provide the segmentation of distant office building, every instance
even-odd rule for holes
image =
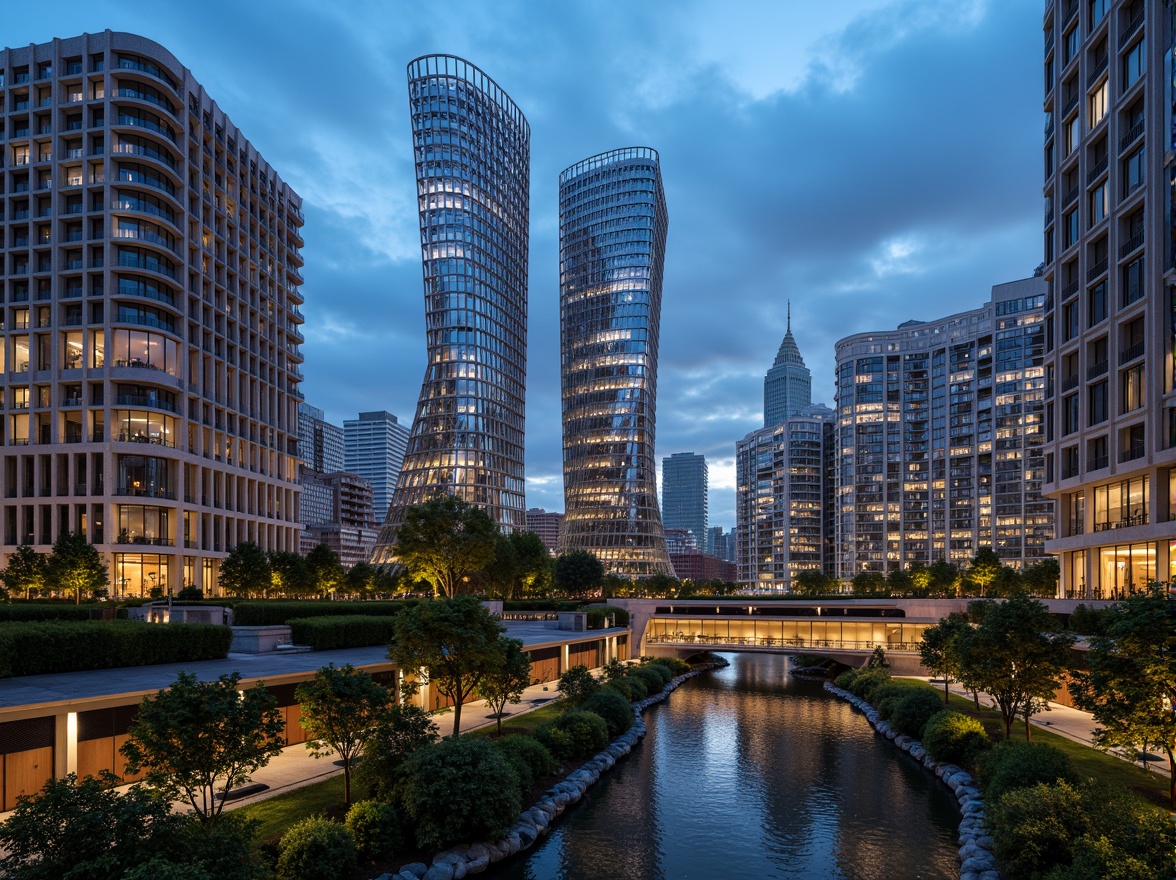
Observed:
[[[564,513],[548,512],[541,508],[531,508],[526,511],[526,530],[536,533],[547,549],[553,555],[557,553],[564,520]]]
[[[216,595],[220,562],[235,545],[250,540],[268,551],[298,549],[298,404],[302,377],[302,202],[178,59],[160,44],[133,34],[107,31],[0,50],[0,202],[0,352],[4,414],[0,418],[3,554],[25,543],[44,554],[63,533],[80,532],[97,548],[108,568],[115,597],[177,592],[187,584]]]
[[[736,444],[736,559],[739,582],[758,589],[788,591],[801,570],[828,571],[832,566],[833,526],[833,411],[818,403],[776,425],[755,430]]]
[[[772,366],[767,372],[764,382],[764,427],[772,427],[801,412],[811,405],[811,373],[806,366],[791,330],[790,309],[789,303],[787,317],[787,329]]]
[[[298,409],[298,451],[301,462],[314,473],[331,473],[345,469],[344,442],[344,432],[342,428],[326,421],[322,410],[300,402]]]
[[[1053,534],[1053,503],[1041,497],[1043,471],[1044,323],[1045,280],[1036,277],[994,286],[991,301],[981,308],[929,322],[907,321],[896,330],[856,334],[837,342],[837,575],[845,580],[866,569],[883,573],[921,563],[927,566],[942,558],[958,566],[968,563],[982,546],[991,546],[1005,562],[1018,568],[1045,558],[1045,543]]]
[[[358,419],[344,420],[344,469],[365,478],[371,485],[374,511],[381,522],[387,513],[403,464],[409,433],[393,414],[384,411],[358,413]]]
[[[697,548],[707,553],[708,499],[708,470],[705,456],[692,453],[674,453],[662,459],[662,519],[664,529],[679,528],[687,529],[694,535]]]
[[[367,562],[379,535],[372,505],[372,491],[369,481],[355,474],[346,472],[336,472],[329,474],[309,474],[304,480],[304,492],[326,498],[325,511],[317,521],[307,524],[302,537],[302,552],[306,553],[319,544],[326,544],[338,554],[343,565],[348,568],[359,562]]]
[[[596,555],[610,574],[633,577],[672,573],[658,504],[655,449],[656,386],[664,256],[668,220],[657,151],[635,146],[596,155],[571,166],[560,175],[561,333],[565,519],[561,550],[586,550]]]
[[[427,366],[406,452],[374,561],[393,564],[396,531],[409,507],[440,495],[454,495],[485,510],[504,531],[525,528],[524,477],[524,422],[528,261],[530,127],[519,108],[487,74],[463,59],[443,54],[417,58],[408,65],[410,112],[413,133],[422,251],[427,337]]]
[[[687,549],[681,552],[672,552],[671,557],[677,576],[680,580],[718,580],[732,583],[737,582],[737,566],[733,563],[698,550]]]
[[[708,531],[708,544],[710,554],[729,562],[735,562],[736,558],[735,553],[736,546],[734,533],[725,533],[723,527],[711,527]]]
[[[691,551],[703,552],[696,537],[691,530],[682,528],[664,529],[667,550],[671,555]]]
[[[1176,103],[1172,86],[1174,36],[1171,4],[1140,0],[1055,3],[1045,6],[1045,214],[1046,434],[1044,492],[1058,503],[1058,534],[1045,546],[1060,559],[1063,596],[1114,599],[1153,582],[1176,581],[1176,288],[1172,279],[1176,261],[1175,188],[1172,172]]]

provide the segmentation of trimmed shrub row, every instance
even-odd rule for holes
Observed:
[[[19,621],[50,621],[54,620],[77,621],[87,621],[102,618],[104,611],[112,606],[36,603],[0,603],[0,622]]]
[[[316,651],[384,645],[388,644],[392,637],[394,617],[382,617],[355,615],[340,615],[319,617],[295,618],[288,621],[294,644],[312,646]]]
[[[503,600],[503,612],[529,611],[550,612],[569,612],[579,610],[582,603],[574,601],[568,601],[536,599]]]
[[[0,677],[4,677],[218,659],[227,657],[232,635],[229,627],[191,624],[153,624],[125,621],[103,622],[46,621],[40,622],[0,623]]]
[[[606,617],[611,614],[614,618],[614,626],[625,627],[629,625],[630,615],[627,610],[619,607],[607,605],[591,605],[587,606],[581,606],[578,610],[587,612],[587,623],[588,629],[604,629],[606,622]]]
[[[391,617],[418,600],[355,602],[350,601],[338,602],[314,600],[290,601],[239,601],[234,604],[234,624],[241,626],[263,626],[288,624],[294,619],[329,616],[366,616]]]

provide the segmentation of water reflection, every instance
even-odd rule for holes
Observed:
[[[678,880],[682,878],[846,878],[850,880],[880,880],[959,877],[955,838],[959,818],[949,794],[932,776],[882,740],[846,704],[825,694],[819,684],[788,678],[785,658],[773,655],[734,654],[729,668],[694,679],[645,716],[650,730],[645,742],[582,800],[535,850],[499,869],[493,876],[513,880],[598,880]]]

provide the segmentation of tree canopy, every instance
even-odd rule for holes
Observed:
[[[227,595],[250,598],[266,596],[272,585],[272,577],[269,559],[264,551],[253,541],[244,541],[233,547],[220,565],[219,574],[219,584]]]
[[[604,566],[594,554],[584,550],[576,550],[562,554],[556,558],[554,565],[554,587],[558,593],[571,597],[579,598],[589,596],[599,591],[605,574]],[[646,584],[652,587],[648,580]]]
[[[50,588],[61,590],[67,596],[72,593],[79,604],[83,594],[91,595],[108,587],[109,579],[107,566],[97,549],[90,544],[84,535],[78,532],[68,532],[62,534],[56,541],[45,565],[45,581]]]
[[[959,637],[957,643],[960,647],[960,676],[966,683],[991,694],[1004,720],[1006,739],[1010,736],[1013,720],[1019,715],[1024,717],[1027,738],[1031,738],[1029,720],[1060,687],[1060,675],[1068,666],[1073,635],[1053,632],[1058,626],[1044,604],[1021,594],[1001,603],[989,603],[982,621],[968,635]]]
[[[455,496],[443,495],[407,509],[404,522],[397,531],[395,549],[397,558],[413,579],[424,580],[432,586],[435,596],[442,595],[451,598],[461,591],[466,580],[494,561],[497,527],[486,512]]]
[[[1078,707],[1091,712],[1100,727],[1095,730],[1094,743],[1102,748],[1124,747],[1130,749],[1155,743],[1163,748],[1168,759],[1170,774],[1169,804],[1176,810],[1176,681],[1176,610],[1159,586],[1148,592],[1130,596],[1117,606],[1108,624],[1106,634],[1092,638],[1087,656],[1088,670],[1075,672],[1070,688]]]
[[[963,641],[971,632],[971,627],[963,616],[953,614],[940,620],[936,625],[925,630],[919,645],[919,652],[924,666],[932,673],[943,677],[945,706],[949,701],[949,684],[951,679],[959,677],[960,660]]]
[[[454,736],[459,735],[462,707],[481,682],[487,671],[497,663],[502,649],[499,637],[505,628],[474,596],[461,595],[451,598],[428,601],[406,608],[394,618],[394,637],[388,655],[404,670],[426,669],[430,684],[454,703]]]
[[[45,556],[37,552],[29,545],[21,545],[16,551],[9,555],[7,566],[0,575],[0,579],[6,591],[14,597],[27,598],[39,594],[45,588],[47,560]]]
[[[328,596],[335,591],[341,589],[346,583],[346,575],[338,554],[329,545],[319,543],[306,555],[306,563],[312,591],[321,596]]]
[[[224,802],[216,796],[218,785],[228,790],[248,782],[252,773],[269,762],[283,747],[284,721],[276,700],[260,683],[245,691],[237,690],[241,674],[222,675],[215,681],[200,682],[194,674],[180,672],[173,686],[143,700],[122,749],[129,775],[145,771],[146,782],[169,798],[186,800],[204,823],[213,822],[220,816]]]
[[[338,754],[343,764],[345,805],[351,804],[351,771],[354,760],[362,753],[378,722],[392,704],[392,696],[386,688],[373,680],[369,674],[350,665],[335,667],[333,663],[318,670],[313,680],[298,685],[294,695],[301,707],[300,725],[308,732],[306,746],[315,758]]]
[[[495,662],[486,670],[485,674],[475,690],[476,696],[485,700],[494,711],[497,723],[497,731],[501,735],[502,725],[502,716],[507,703],[517,703],[522,697],[524,690],[532,684],[531,671],[531,662],[527,654],[522,651],[522,641],[500,636],[498,655]]]

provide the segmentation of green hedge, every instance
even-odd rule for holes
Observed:
[[[588,616],[587,621],[588,629],[605,629],[606,615],[614,615],[614,627],[628,627],[630,620],[630,615],[627,609],[609,605],[582,605],[578,610],[587,612]]]
[[[297,618],[287,621],[291,629],[293,643],[297,645],[308,645],[317,650],[328,650],[386,645],[392,640],[394,617],[384,616],[341,615],[319,617]]]
[[[102,622],[47,621],[0,623],[0,677],[17,676],[217,659],[227,657],[232,635],[230,628],[222,626],[187,624],[154,624],[125,621]]]
[[[416,600],[364,602],[338,602],[314,600],[295,601],[254,601],[238,602],[234,607],[234,626],[264,626],[289,624],[292,620],[319,617],[361,616],[390,617],[416,602]]]
[[[17,621],[50,621],[54,620],[85,621],[102,618],[105,609],[115,610],[113,605],[88,605],[39,603],[10,603],[0,603],[0,622]]]
[[[568,612],[580,609],[581,603],[573,601],[567,601],[532,599],[503,600],[503,612],[533,611],[542,612]]]

